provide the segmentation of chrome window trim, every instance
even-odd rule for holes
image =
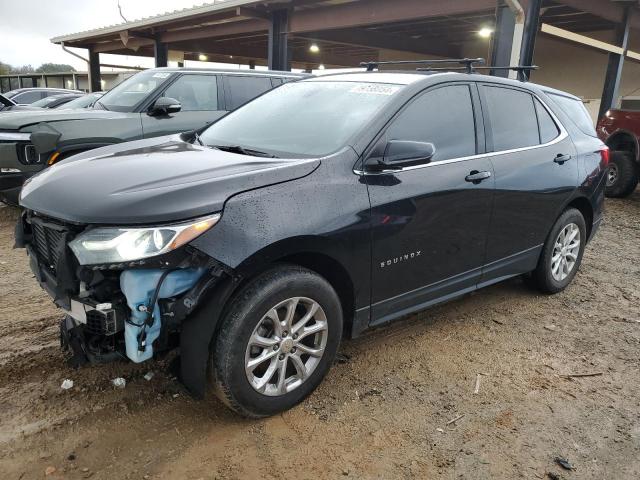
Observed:
[[[416,165],[398,169],[375,171],[370,171],[354,169],[353,171],[358,175],[370,175],[393,174],[441,165],[466,161],[471,160],[510,154],[525,151],[548,147],[558,143],[568,138],[568,133],[562,124],[554,113],[538,95],[530,91],[525,91],[539,101],[552,118],[558,128],[560,133],[552,140],[544,144],[535,145],[526,147],[522,147],[494,152],[490,152],[468,156],[432,162],[421,165]],[[494,84],[499,87],[499,84]]]
[[[0,132],[0,141],[29,141],[30,139],[31,133],[20,133],[4,132]]]

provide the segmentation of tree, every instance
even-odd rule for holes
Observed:
[[[12,68],[11,65],[4,63],[0,61],[0,75],[5,75],[9,74]]]
[[[17,67],[11,67],[11,69],[10,73],[15,74],[25,74],[32,73],[34,72],[34,68],[29,64],[30,65],[25,65]]]
[[[69,72],[76,72],[75,68],[70,65],[66,64],[44,63],[34,71],[37,73],[48,73]]]

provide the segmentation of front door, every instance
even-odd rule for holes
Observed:
[[[151,116],[144,112],[142,114],[143,134],[145,138],[178,133],[201,128],[211,123],[225,115],[226,111],[221,109],[218,97],[218,76],[209,74],[184,74],[164,90],[161,96],[175,99],[179,101],[182,107],[180,112],[165,115]]]
[[[372,230],[372,324],[378,324],[425,306],[436,300],[474,288],[479,279],[484,258],[493,197],[493,170],[490,160],[478,155],[484,147],[483,128],[476,85],[462,82],[437,87],[417,96],[396,116],[378,143],[383,144],[391,140],[409,140],[433,143],[436,152],[429,163],[381,173],[365,173],[371,204]]]

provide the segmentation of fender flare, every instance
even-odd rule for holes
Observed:
[[[614,141],[619,138],[624,137],[630,139],[633,144],[634,148],[635,156],[635,161],[638,162],[640,161],[640,143],[637,135],[630,131],[625,129],[620,128],[616,130],[611,134],[607,137],[604,143],[608,146]]]

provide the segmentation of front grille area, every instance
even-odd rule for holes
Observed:
[[[40,259],[45,263],[53,270],[55,270],[57,263],[65,248],[66,232],[63,227],[56,227],[45,225],[37,221],[32,221],[33,245]]]

